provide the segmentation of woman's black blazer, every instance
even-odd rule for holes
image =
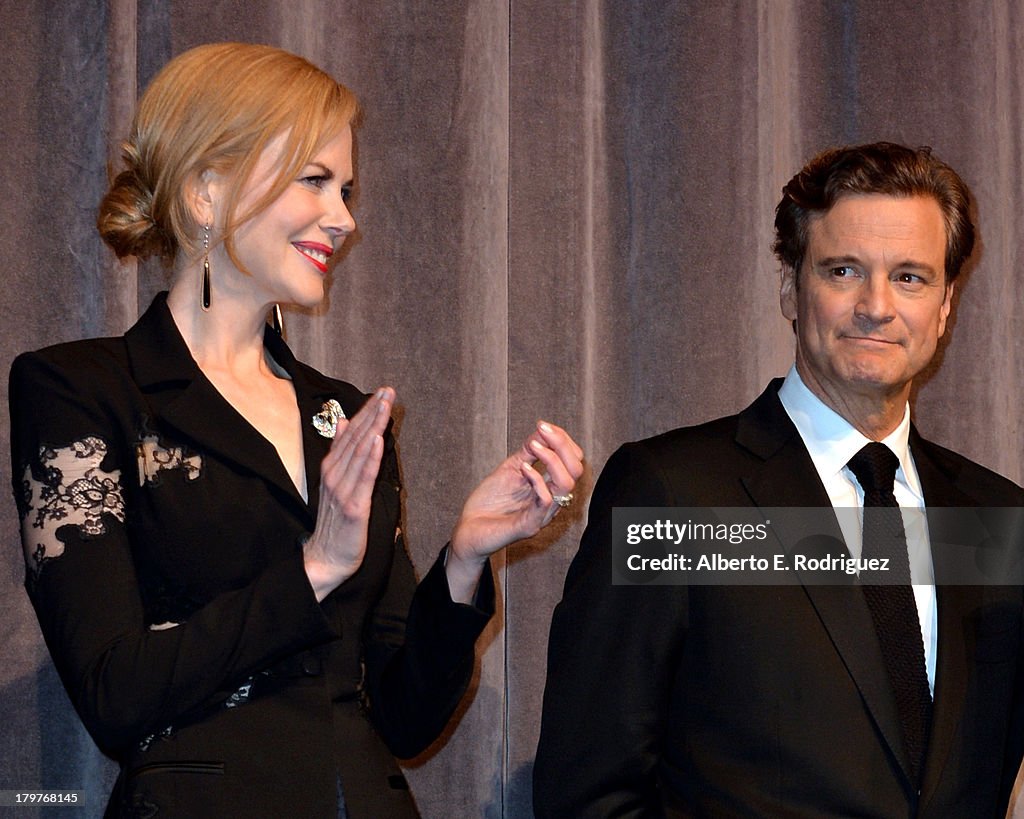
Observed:
[[[451,602],[440,558],[418,587],[400,535],[399,472],[390,429],[373,500],[366,559],[357,574],[319,604],[304,573],[301,540],[315,528],[321,462],[331,442],[315,430],[312,419],[334,398],[350,418],[366,398],[358,390],[296,361],[280,337],[268,328],[264,345],[293,381],[302,418],[309,503],[296,491],[273,446],[228,404],[198,369],[174,323],[163,293],[125,336],[64,344],[20,356],[12,367],[10,390],[14,484],[27,560],[26,584],[46,641],[71,700],[97,744],[122,765],[109,816],[336,816],[339,778],[350,818],[416,815],[393,755],[415,756],[437,737],[457,704],[472,672],[474,642],[493,610],[493,579],[486,572],[475,607]]]

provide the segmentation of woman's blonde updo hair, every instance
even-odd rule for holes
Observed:
[[[232,238],[235,229],[274,202],[321,146],[350,124],[358,107],[352,92],[303,58],[270,46],[238,43],[220,43],[196,47],[174,58],[158,73],[141,98],[129,138],[121,148],[126,169],[117,175],[100,205],[97,224],[102,237],[119,257],[133,255],[142,258],[157,256],[172,262],[181,251],[188,255],[197,253],[200,229],[187,200],[188,189],[208,169],[231,179],[225,211],[228,224],[217,226],[227,251],[236,262]],[[263,196],[243,215],[235,212],[241,194],[263,149],[279,135],[285,135],[276,179]]]

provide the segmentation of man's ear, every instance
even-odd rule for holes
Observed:
[[[942,304],[940,308],[938,332],[938,337],[941,338],[944,334],[950,312],[955,289],[955,282],[950,281],[945,288],[945,296]]]
[[[798,312],[798,289],[797,280],[798,272],[793,268],[784,264],[781,271],[780,292],[780,306],[783,314],[789,321],[796,321]]]

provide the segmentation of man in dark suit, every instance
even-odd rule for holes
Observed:
[[[1014,483],[920,437],[909,421],[911,382],[932,359],[949,314],[955,281],[974,244],[967,187],[954,171],[924,150],[883,143],[825,151],[791,180],[776,211],[776,252],[782,263],[781,305],[796,334],[796,365],[740,414],[623,446],[609,460],[594,492],[588,525],[553,618],[541,735],[533,777],[537,817],[712,816],[1002,817],[1022,754],[1021,587],[1010,585],[954,585],[951,550],[943,548],[935,513],[943,507],[1021,507],[1024,494]],[[853,558],[887,553],[901,573],[885,580],[870,574],[824,586],[798,574],[799,582],[776,585],[612,585],[612,508],[627,507],[861,507],[851,526],[831,511],[824,515]],[[885,543],[870,521],[899,505],[908,521],[914,508],[926,512],[923,532],[898,524],[894,541]]]

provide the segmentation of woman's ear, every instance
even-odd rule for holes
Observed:
[[[185,202],[196,225],[216,225],[217,204],[222,195],[223,181],[221,175],[208,168],[204,170],[193,172],[189,177],[185,185]]]

